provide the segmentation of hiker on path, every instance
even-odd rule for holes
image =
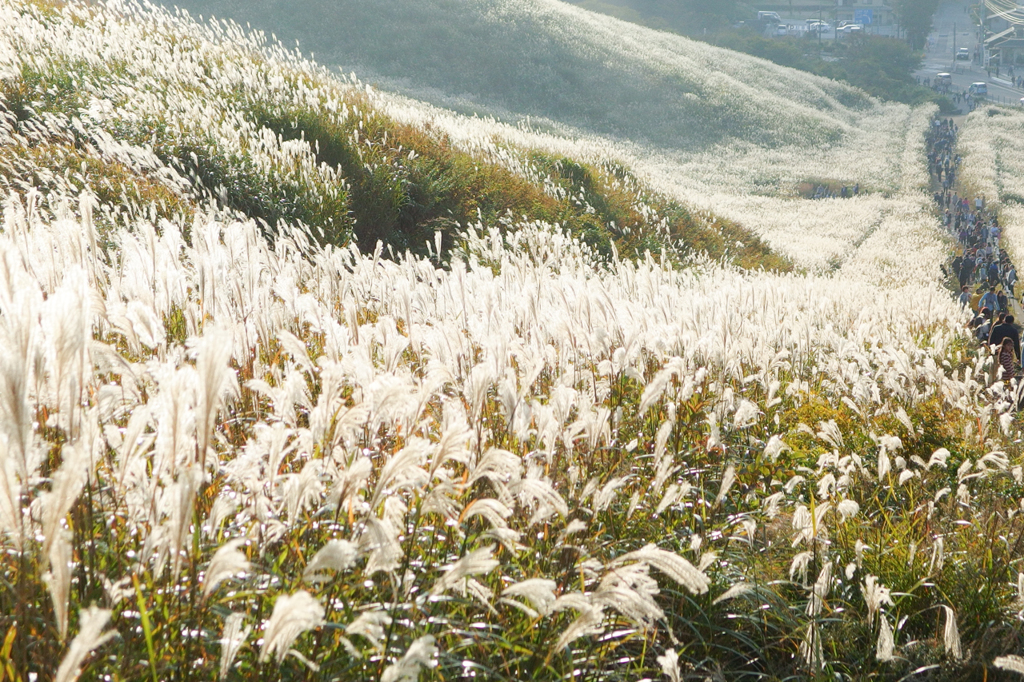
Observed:
[[[975,267],[975,261],[973,255],[968,252],[963,260],[959,274],[959,281],[962,287],[969,284]]]
[[[992,310],[984,306],[978,318],[975,318],[976,325],[975,334],[978,341],[984,343],[988,341],[992,325],[991,324]]]
[[[999,312],[998,303],[998,299],[996,295],[994,285],[989,287],[988,292],[983,295],[978,304],[979,308],[987,308],[994,313]]]
[[[1013,350],[1018,359],[1021,353],[1020,342],[1020,333],[1014,324],[1014,315],[1006,315],[1002,322],[992,328],[990,336],[990,343],[994,345],[1003,343],[1007,340],[1010,341]]]
[[[1008,381],[1015,377],[1016,366],[1018,357],[1015,353],[1012,341],[1008,337],[1002,341],[998,351],[998,355],[999,367],[1002,371],[1001,379]]]
[[[961,287],[961,293],[958,300],[962,308],[968,308],[970,304],[971,295],[968,286],[965,285]]]

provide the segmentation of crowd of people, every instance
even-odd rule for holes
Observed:
[[[953,124],[951,119],[938,120],[939,126],[933,126],[932,135],[929,139],[928,161],[930,174],[936,177],[938,184],[942,186],[942,191],[947,192],[953,187],[961,160],[959,156],[955,154],[955,147],[957,126]]]
[[[957,278],[960,288],[959,302],[972,312],[971,328],[979,343],[988,345],[995,355],[1000,376],[1007,379],[1019,376],[1021,352],[1020,332],[1013,314],[1017,276],[1015,266],[1000,245],[1002,233],[997,214],[987,209],[985,196],[971,198],[960,196],[953,188],[961,159],[955,153],[958,128],[951,119],[937,119],[933,123],[927,142],[930,174],[941,188],[934,196],[946,227],[957,239],[961,249],[952,262],[952,275]]]

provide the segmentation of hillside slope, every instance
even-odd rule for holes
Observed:
[[[356,71],[362,78],[434,103],[503,112],[513,116],[545,117],[595,133],[694,151],[736,141],[770,147],[799,144],[814,147],[838,142],[876,103],[854,88],[677,36],[602,16],[556,0],[453,2],[449,0],[345,0],[329,3],[311,1],[169,0],[192,12],[229,18],[275,34],[289,46],[298,40],[304,51],[313,51],[320,62]]]
[[[0,0],[0,659],[0,680],[348,681],[794,679],[996,679],[990,665],[1017,666],[1021,631],[1019,502],[1024,492],[1018,396],[991,374],[989,353],[972,353],[962,309],[941,286],[948,246],[919,184],[926,153],[915,112],[893,117],[885,164],[898,160],[898,195],[816,202],[763,196],[732,206],[805,262],[821,261],[837,275],[747,270],[703,258],[684,268],[610,248],[675,247],[674,228],[695,228],[725,254],[748,248],[711,214],[671,204],[619,163],[621,147],[462,117],[345,81],[233,27],[203,28],[129,1]],[[426,236],[456,241],[450,260],[341,247],[353,229],[400,227],[407,217]],[[741,152],[692,160],[693,174],[749,173]],[[819,160],[793,157],[792,173],[813,173]],[[450,223],[469,213],[477,222],[455,235]],[[876,150],[846,148],[848,166]],[[786,220],[785,202],[796,205],[799,222]]]
[[[787,264],[744,229],[659,195],[611,158],[581,160],[511,143],[472,149],[454,144],[446,130],[396,120],[361,83],[338,80],[319,67],[231,27],[202,27],[153,11],[137,22],[107,20],[114,12],[94,13],[81,6],[73,19],[30,4],[13,3],[4,9],[6,50],[0,58],[0,122],[10,141],[0,159],[0,188],[22,192],[31,187],[71,197],[88,188],[99,200],[99,214],[109,224],[141,205],[149,218],[191,215],[211,207],[260,222],[269,233],[301,226],[315,241],[344,246],[354,237],[371,252],[379,241],[391,254],[426,253],[437,244],[445,253],[458,243],[460,232],[472,224],[524,219],[560,225],[602,256],[670,253],[677,262],[694,254],[731,258],[744,267],[787,268]],[[140,14],[141,8],[126,4],[120,11]]]

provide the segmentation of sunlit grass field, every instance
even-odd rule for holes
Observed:
[[[4,0],[0,5],[0,176],[4,204],[0,257],[0,680],[399,680],[992,679],[1020,665],[1024,575],[1021,549],[1024,478],[1014,392],[970,341],[940,270],[950,251],[925,194],[924,137],[930,111],[902,111],[886,188],[847,202],[821,202],[820,221],[783,189],[746,200],[738,188],[694,205],[654,164],[633,168],[614,142],[562,138],[447,113],[372,90],[229,25],[203,26],[131,3],[73,4]],[[777,218],[782,209],[803,215],[803,230]]]

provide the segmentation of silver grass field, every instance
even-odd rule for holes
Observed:
[[[940,269],[952,250],[928,198],[924,137],[933,111],[871,103],[880,152],[856,161],[856,130],[843,139],[844,173],[865,183],[865,195],[821,209],[795,197],[791,182],[807,177],[797,155],[739,145],[703,175],[714,193],[693,184],[700,161],[650,155],[614,139],[560,137],[490,120],[466,118],[376,91],[229,24],[202,25],[144,4],[1,0],[0,10],[0,535],[0,680],[378,680],[999,679],[1024,672],[1024,472],[1016,389],[973,344]],[[316,140],[282,138],[248,115],[257,106],[314,106],[325,120],[367,123],[375,111],[448,134],[465,152],[543,185],[530,149],[629,163],[651,187],[739,221],[798,266],[796,273],[749,269],[689,252],[605,258],[557,224],[508,215],[502,224],[464,224],[444,260],[438,243],[426,257],[340,239],[348,187],[336,168],[318,161]],[[1024,210],[1013,205],[1024,168],[991,157],[1012,118],[974,115],[964,130],[965,181],[1005,204],[1011,253],[1024,249]],[[256,221],[218,201],[239,188],[205,183],[161,157],[170,139],[183,157],[218,158],[275,197],[299,197],[322,222]],[[757,197],[745,190],[759,173],[785,178]],[[379,162],[371,138],[355,136],[368,166]]]

